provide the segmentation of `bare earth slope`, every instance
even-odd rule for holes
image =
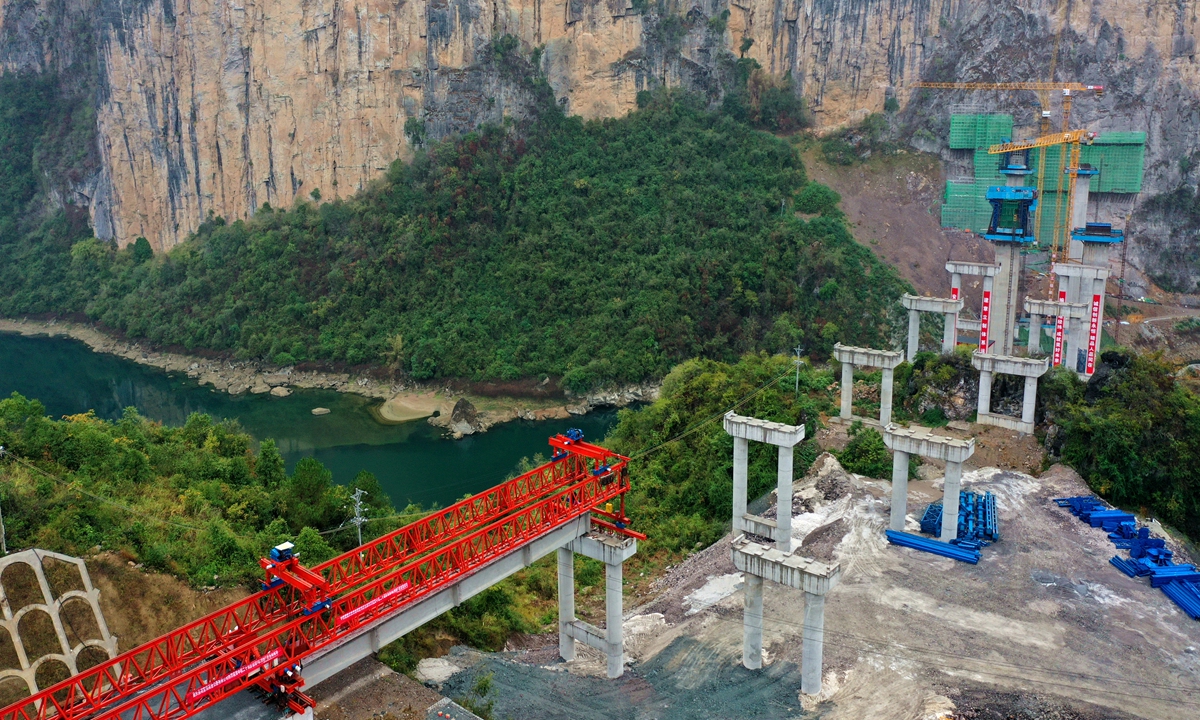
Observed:
[[[829,165],[822,160],[818,149],[812,148],[802,154],[809,178],[833,188],[842,196],[841,208],[852,225],[854,237],[860,242],[869,245],[882,258],[913,284],[920,294],[949,297],[950,280],[944,266],[947,260],[994,262],[994,250],[988,241],[968,233],[943,230],[940,226],[940,210],[945,182],[941,160],[935,155],[914,152],[871,159],[864,163],[851,166]],[[968,307],[974,307],[980,291],[968,288]]]

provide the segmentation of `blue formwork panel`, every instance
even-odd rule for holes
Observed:
[[[890,529],[885,532],[889,542],[893,544],[918,550],[972,564],[977,564],[980,558],[979,550],[973,550],[908,533],[895,531]]]

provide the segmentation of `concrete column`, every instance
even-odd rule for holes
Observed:
[[[1041,338],[1041,316],[1033,313],[1030,313],[1029,329],[1026,353],[1029,357],[1040,352]]]
[[[853,365],[848,362],[842,364],[841,395],[841,408],[840,417],[845,421],[849,422],[852,416],[853,373]]]
[[[777,492],[777,515],[776,520],[777,526],[776,548],[785,553],[791,552],[792,547],[791,528],[791,520],[793,473],[793,448],[779,446],[778,451]]]
[[[1080,175],[1075,178],[1074,205],[1072,209],[1071,225],[1068,230],[1081,229],[1086,226],[1087,209],[1090,191],[1090,175]],[[1069,257],[1075,261],[1083,261],[1086,244],[1071,237],[1069,241]],[[1069,181],[1069,176],[1063,179]]]
[[[896,450],[893,454],[892,492],[890,520],[890,529],[901,532],[905,531],[905,525],[907,509],[907,489],[909,462],[909,454]]]
[[[806,592],[802,649],[802,693],[810,695],[819,694],[821,690],[823,655],[824,614],[825,595]]]
[[[622,634],[623,614],[623,563],[606,563],[606,639],[608,644],[607,661],[607,677],[611,679],[620,677],[623,673],[623,638]]]
[[[559,604],[560,656],[563,660],[570,661],[575,658],[575,640],[566,633],[566,625],[575,620],[574,575],[574,559],[572,550],[564,547],[557,550],[558,571],[558,600]]]
[[[743,649],[743,664],[747,669],[756,670],[761,668],[762,664],[763,591],[763,578],[744,572],[744,626]]]
[[[906,360],[911,363],[914,359],[918,351],[919,342],[920,312],[914,309],[909,311],[909,317]]]
[[[881,425],[885,427],[890,423],[892,412],[893,386],[894,372],[891,367],[882,369],[880,421]]]
[[[1064,321],[1064,332],[1061,365],[1074,370],[1074,363],[1071,359],[1075,349],[1074,343],[1076,339],[1076,326],[1079,321],[1069,316]]]
[[[962,279],[961,273],[952,273],[951,294],[951,299],[960,299],[961,295]]]
[[[1034,423],[1036,400],[1036,396],[1038,377],[1026,377],[1025,379],[1022,409],[1022,421],[1028,423]]]
[[[1019,288],[1022,260],[1020,253],[1020,244],[1013,242],[995,242],[996,257],[1001,267],[998,273],[992,299],[989,338],[995,340],[998,354],[1011,356],[1016,330],[1016,304]]]
[[[957,313],[946,313],[944,317],[944,328],[941,352],[945,354],[953,351],[957,343],[957,334],[956,325]]]
[[[743,519],[747,509],[747,502],[748,486],[747,481],[748,469],[748,439],[735,437],[733,441],[733,516],[732,525],[735,537],[743,525]]]
[[[977,413],[981,415],[990,413],[990,398],[992,379],[992,373],[989,371],[981,371],[980,374],[977,410]]]
[[[946,462],[943,503],[942,530],[940,540],[946,542],[957,538],[957,533],[959,510],[959,496],[961,484],[962,468],[961,462]]]
[[[1090,316],[1090,310],[1083,320],[1076,320],[1070,324],[1071,330],[1070,344],[1071,349],[1065,363],[1072,371],[1080,370],[1081,351],[1086,353],[1087,343],[1088,323]],[[1081,303],[1090,306],[1091,297],[1084,297],[1085,293],[1082,284],[1082,277],[1069,277],[1068,282],[1068,302]]]

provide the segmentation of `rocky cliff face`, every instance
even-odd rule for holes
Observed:
[[[209,214],[243,218],[265,203],[285,205],[318,189],[324,198],[349,195],[377,177],[390,162],[412,152],[405,128],[419,123],[434,138],[528,111],[533,60],[566,111],[589,118],[615,116],[635,107],[636,92],[659,85],[688,86],[718,100],[731,57],[748,37],[754,41],[747,54],[775,75],[790,74],[821,126],[839,126],[881,109],[887,95],[908,101],[915,78],[977,80],[1041,79],[1048,76],[1053,38],[1062,31],[1055,77],[1107,84],[1112,90],[1099,102],[1079,101],[1075,117],[1098,130],[1144,129],[1150,133],[1147,188],[1164,192],[1189,178],[1178,159],[1200,146],[1200,85],[1195,58],[1197,2],[1001,0],[984,4],[959,0],[701,0],[694,4],[638,0],[237,0],[0,0],[0,68],[62,70],[74,55],[94,53],[98,142],[102,163],[86,193],[98,234],[125,244],[143,234],[159,250],[177,244]],[[1031,95],[931,95],[901,116],[911,130],[944,128],[949,104],[968,102],[1032,118]],[[511,53],[498,40],[506,35],[520,42]]]

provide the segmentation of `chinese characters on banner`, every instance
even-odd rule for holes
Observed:
[[[1094,373],[1095,367],[1095,357],[1099,342],[1099,322],[1102,298],[1100,294],[1094,294],[1092,301],[1091,316],[1086,364],[1086,374],[1090,375]]]
[[[983,294],[981,317],[979,351],[985,354],[988,350],[988,336],[990,317],[991,292],[986,290]]]
[[[1062,354],[1066,316],[1061,314],[1056,317],[1052,366],[1058,366],[1062,364],[1063,359]],[[1066,291],[1059,291],[1059,302],[1066,302]]]

